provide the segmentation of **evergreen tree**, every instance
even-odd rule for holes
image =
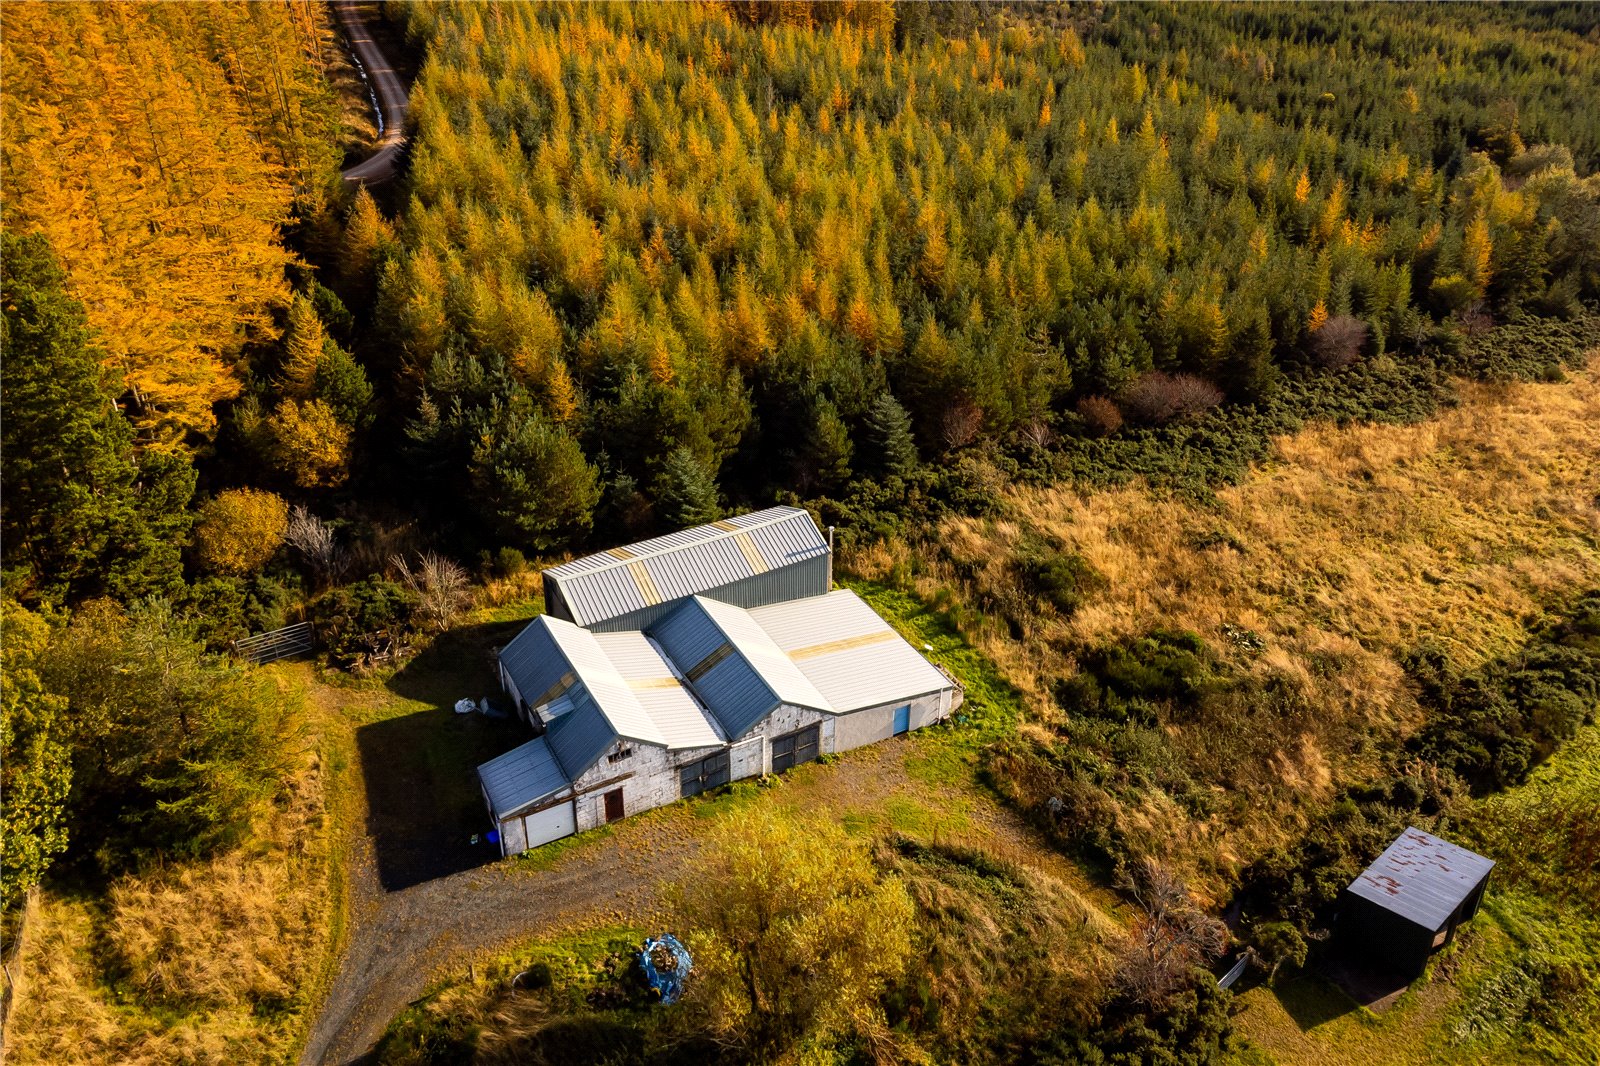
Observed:
[[[46,621],[8,599],[3,603],[4,642],[0,646],[0,790],[6,798],[0,813],[0,912],[9,913],[23,891],[37,884],[55,856],[67,848],[66,807],[71,781],[70,749],[66,743],[65,699],[47,690],[37,672],[37,661],[49,642]]]
[[[656,481],[655,496],[658,520],[668,528],[682,528],[715,521],[720,515],[715,481],[703,463],[689,447],[680,445],[670,453]]]
[[[143,469],[133,449],[131,429],[105,387],[100,353],[91,347],[82,304],[65,293],[65,276],[45,238],[37,233],[20,239],[7,232],[3,237],[3,320],[1,376],[6,414],[0,429],[6,468],[1,508],[6,576],[20,598],[68,602],[109,592],[128,597],[171,591],[182,584],[179,554],[187,529],[186,508],[193,489],[193,472],[186,462],[149,455]]]
[[[792,448],[792,477],[794,485],[807,494],[818,489],[826,491],[840,487],[850,478],[853,448],[848,431],[835,406],[829,399],[813,391],[810,402],[801,404],[802,418],[797,440]]]
[[[333,410],[342,424],[356,431],[364,429],[371,423],[374,416],[372,387],[363,368],[352,355],[330,339],[325,341],[322,356],[318,363],[312,389],[313,394]]]
[[[596,471],[585,459],[580,447],[566,432],[529,408],[524,398],[513,408],[500,408],[489,421],[472,455],[470,473],[473,503],[489,532],[503,544],[542,552],[576,542],[590,527],[600,492]]]
[[[865,460],[862,466],[868,472],[883,477],[905,477],[914,470],[918,458],[909,415],[890,392],[885,391],[879,395],[868,410],[863,425],[864,448],[860,450]]]

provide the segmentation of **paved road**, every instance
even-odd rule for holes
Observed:
[[[334,6],[367,77],[369,90],[375,94],[375,106],[381,131],[379,149],[372,157],[342,172],[344,180],[351,183],[378,184],[394,178],[405,139],[404,131],[408,99],[407,89],[371,36],[360,5],[352,0],[342,0]]]

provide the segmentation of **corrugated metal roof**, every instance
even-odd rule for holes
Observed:
[[[717,746],[725,742],[710,718],[660,649],[641,632],[597,633],[595,639],[666,740],[668,748],[677,749]]]
[[[544,738],[539,737],[479,766],[478,772],[496,820],[569,789],[570,783],[558,764]]]
[[[748,614],[840,714],[887,704],[955,687],[943,674],[910,645],[880,616],[851,590],[837,590],[829,594],[750,609]]]
[[[536,709],[544,706],[557,714],[547,734],[552,749],[565,773],[574,778],[585,772],[619,737],[667,747],[670,741],[599,644],[595,635],[567,621],[542,615],[529,624],[501,653],[501,661],[527,703]]]
[[[715,716],[730,740],[738,740],[781,703],[827,711],[833,710],[826,699],[743,608],[695,596],[651,628],[651,634],[687,678],[694,693]]]
[[[1410,826],[1349,887],[1350,892],[1437,933],[1465,899],[1476,889],[1496,864],[1492,860]]]
[[[653,605],[705,592],[763,572],[827,554],[827,541],[806,510],[790,507],[776,507],[695,527],[583,558],[543,571],[546,582],[553,582],[576,623],[587,626]]]

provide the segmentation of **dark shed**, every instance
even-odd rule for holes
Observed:
[[[1458,925],[1475,916],[1495,862],[1410,826],[1343,892],[1337,927],[1338,940],[1347,949],[1413,977],[1421,974],[1430,956],[1450,941]]]

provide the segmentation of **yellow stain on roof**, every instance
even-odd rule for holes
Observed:
[[[790,658],[796,660],[806,659],[898,639],[898,634],[890,630],[883,630],[854,637],[816,644],[788,652]]]

